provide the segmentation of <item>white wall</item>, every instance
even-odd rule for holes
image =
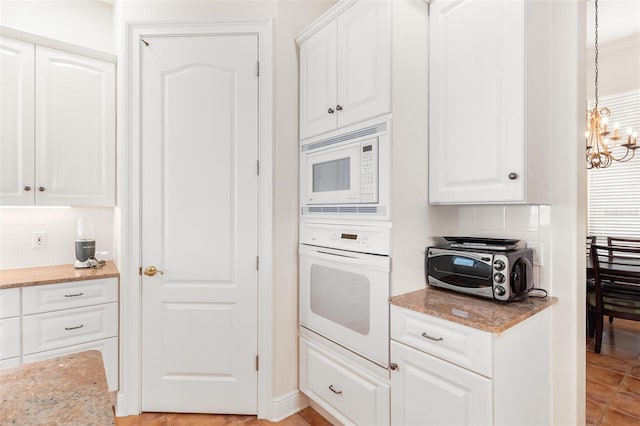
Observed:
[[[393,2],[393,17],[392,52],[393,56],[392,87],[393,138],[392,143],[392,250],[393,266],[391,276],[391,295],[397,295],[424,288],[426,284],[424,272],[424,248],[433,243],[432,237],[447,235],[455,224],[455,206],[428,206],[428,17],[428,5],[422,0]]]
[[[598,78],[599,96],[617,93],[640,87],[640,32],[624,38],[599,45],[599,74]],[[586,79],[587,99],[593,99],[595,90],[594,84],[595,72],[595,50],[590,49],[586,66]],[[615,110],[611,118],[615,121]],[[638,20],[640,28],[640,14]]]
[[[75,249],[74,244],[77,220],[81,218],[88,218],[93,222],[96,242],[96,258],[108,260],[113,258],[113,208],[24,208],[2,207],[0,211],[0,269],[5,269],[74,263],[75,257]],[[33,232],[46,232],[46,248],[33,248]]]
[[[112,6],[104,2],[95,0],[75,1],[36,0],[31,1],[1,0],[0,5],[0,25],[26,32],[109,53],[116,53],[113,36],[112,15]]]

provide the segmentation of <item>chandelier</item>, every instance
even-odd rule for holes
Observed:
[[[595,103],[593,109],[586,112],[587,130],[585,133],[586,141],[586,153],[587,169],[598,168],[605,168],[611,165],[613,161],[624,162],[631,160],[634,156],[637,145],[637,133],[633,132],[631,128],[627,129],[627,136],[621,136],[619,132],[618,125],[614,125],[613,134],[608,128],[608,122],[611,112],[609,108],[605,107],[600,108],[598,104],[598,0],[595,0]],[[619,155],[614,156],[613,150]]]

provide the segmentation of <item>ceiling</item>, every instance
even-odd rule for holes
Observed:
[[[611,42],[620,39],[628,37],[634,34],[640,34],[640,0],[598,0],[598,34],[599,44]],[[587,2],[587,46],[592,47],[594,44],[594,39],[595,23],[594,19],[595,1],[592,0]]]

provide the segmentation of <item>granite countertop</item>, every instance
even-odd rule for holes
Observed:
[[[115,425],[114,413],[111,405],[101,353],[97,349],[28,364],[0,371],[0,425]]]
[[[112,277],[119,277],[120,274],[113,261],[107,261],[103,267],[99,268],[90,268],[78,269],[74,268],[72,264],[68,264],[51,266],[0,270],[0,289],[12,288],[55,283]]]
[[[463,294],[432,287],[423,289],[390,298],[390,303],[397,306],[482,330],[494,333],[501,333],[539,312],[551,306],[557,302],[557,298],[553,297],[541,298],[529,297],[520,301],[508,302],[501,302]]]

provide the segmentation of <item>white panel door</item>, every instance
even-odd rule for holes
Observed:
[[[343,127],[370,118],[378,116],[391,111],[391,29],[390,16],[391,1],[359,1],[345,11],[338,19],[338,93],[337,102],[338,126]]]
[[[399,343],[391,340],[391,362],[397,365],[396,369],[391,371],[391,424],[399,426],[428,425],[492,425],[492,389],[491,380]]]
[[[459,1],[436,1],[430,7],[430,126],[429,145],[430,167],[430,201],[437,203],[509,202],[524,200],[524,152],[525,142],[524,121],[525,65],[524,50],[525,22],[524,1],[496,1],[463,0]],[[518,178],[510,179],[510,173],[515,173]]]
[[[142,277],[142,410],[152,411],[253,414],[257,413],[257,272],[256,267],[257,243],[258,177],[255,172],[258,155],[258,79],[257,75],[258,41],[256,36],[204,36],[148,37],[149,46],[141,46],[142,136],[142,268],[154,267],[164,272]]]
[[[4,37],[0,37],[0,205],[34,205],[34,146],[35,141],[34,124],[35,103],[34,94],[34,62],[35,48],[33,44]]]
[[[36,128],[37,140],[36,169],[36,204],[41,205],[77,205],[110,206],[115,205],[115,64],[54,49],[36,46]]]
[[[336,50],[337,30],[336,21],[332,21],[300,45],[300,140],[329,131],[337,128],[336,110],[337,102],[337,54]]]

